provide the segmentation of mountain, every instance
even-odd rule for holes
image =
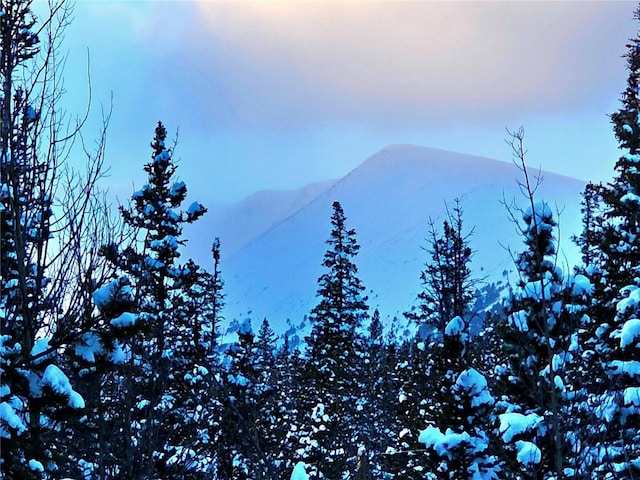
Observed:
[[[311,184],[297,190],[263,190],[250,195],[244,199],[228,208],[218,208],[195,224],[189,226],[186,232],[188,238],[206,238],[209,245],[215,236],[219,237],[223,243],[225,256],[231,256],[247,244],[285,219],[294,214],[333,185],[335,179]],[[202,260],[202,252],[196,249],[197,259]],[[201,265],[206,265],[211,262],[209,258]]]
[[[446,207],[459,197],[464,212],[463,219],[468,230],[474,229],[470,241],[474,254],[472,267],[477,276],[497,281],[513,264],[508,248],[517,253],[522,243],[505,205],[514,203],[527,207],[516,180],[523,175],[514,165],[505,162],[430,148],[407,145],[392,145],[378,152],[340,180],[306,187],[298,191],[282,192],[262,192],[249,197],[213,218],[204,230],[191,233],[191,238],[221,238],[223,258],[221,264],[227,296],[226,319],[231,320],[250,316],[256,323],[266,316],[278,332],[285,329],[289,318],[293,324],[298,324],[316,303],[317,278],[323,273],[321,264],[330,230],[331,203],[335,200],[341,201],[349,226],[356,230],[361,249],[356,259],[361,279],[366,287],[371,308],[379,308],[382,315],[388,317],[398,316],[411,307],[420,288],[419,276],[427,257],[424,247],[430,218],[439,229],[446,216]],[[560,244],[563,254],[560,260],[573,265],[580,257],[569,237],[581,230],[580,195],[585,182],[564,176],[531,170],[530,174],[539,172],[543,181],[535,197],[548,201],[560,211]],[[208,265],[207,252],[194,249],[190,253],[204,265]],[[519,218],[515,206],[511,211]]]

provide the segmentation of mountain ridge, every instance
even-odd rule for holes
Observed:
[[[512,263],[507,252],[498,245],[498,240],[518,251],[520,242],[500,201],[519,196],[516,180],[519,172],[513,164],[493,159],[424,147],[401,144],[387,146],[368,158],[342,178],[332,182],[321,182],[324,186],[311,191],[305,203],[225,257],[225,237],[221,236],[223,252],[222,271],[226,283],[228,320],[249,316],[258,321],[267,316],[277,330],[282,331],[288,318],[297,323],[315,304],[316,282],[322,271],[321,263],[330,229],[331,202],[341,201],[346,214],[348,227],[356,230],[361,249],[355,260],[370,298],[371,309],[378,307],[383,315],[391,318],[410,308],[420,287],[419,275],[427,259],[424,249],[430,218],[439,228],[446,215],[445,202],[451,205],[455,198],[461,198],[464,224],[475,230],[470,246],[477,252],[472,263],[475,272],[489,275],[494,281]],[[545,180],[539,190],[540,198],[565,206],[566,210],[560,221],[565,228],[561,235],[565,248],[569,237],[580,226],[579,201],[584,181],[547,172],[541,172]],[[289,193],[275,201],[291,202],[295,194]],[[265,213],[268,217],[270,205],[258,205]],[[226,225],[227,235],[233,235],[233,225]],[[226,218],[235,218],[232,206]],[[213,224],[210,231],[218,235]]]

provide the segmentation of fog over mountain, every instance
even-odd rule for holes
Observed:
[[[225,317],[229,320],[251,317],[255,324],[266,316],[277,331],[283,331],[287,318],[296,324],[316,305],[317,278],[323,273],[321,264],[330,230],[331,203],[336,200],[341,201],[350,227],[356,230],[361,249],[355,260],[368,295],[370,308],[379,308],[383,317],[399,316],[412,306],[420,286],[419,276],[427,257],[425,250],[429,218],[433,219],[439,229],[446,216],[446,209],[459,197],[464,213],[463,218],[467,231],[474,230],[469,243],[475,251],[472,267],[477,276],[496,281],[514,264],[508,250],[519,252],[522,242],[505,206],[514,202],[524,208],[526,203],[517,182],[523,175],[513,164],[481,157],[410,145],[394,145],[382,149],[341,179],[307,186],[299,190],[259,192],[195,225],[186,233],[192,240],[187,252],[203,265],[210,265],[208,246],[215,236],[219,236],[222,244],[222,266],[227,302]],[[576,179],[537,170],[531,165],[530,176],[541,174],[544,181],[536,193],[537,200],[545,200],[560,211],[560,262],[572,265],[579,260],[579,253],[569,238],[580,231],[580,195],[585,183]]]

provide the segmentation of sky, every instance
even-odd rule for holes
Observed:
[[[345,1],[96,1],[78,0],[62,47],[67,53],[65,106],[71,113],[85,111],[90,74],[92,112],[85,137],[97,137],[101,111],[111,109],[106,162],[111,171],[106,186],[123,201],[146,180],[141,166],[148,161],[155,123],[161,119],[177,143],[175,156],[181,160],[178,174],[190,189],[190,198],[212,205],[234,202],[255,191],[266,189],[288,189],[343,176],[386,145],[404,143],[434,147],[510,161],[506,130],[524,126],[528,165],[586,180],[609,180],[619,152],[607,115],[618,109],[620,92],[626,87],[625,45],[639,30],[633,15],[635,2],[452,2],[373,0]]]

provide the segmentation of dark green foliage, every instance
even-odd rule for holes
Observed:
[[[574,421],[573,402],[579,385],[577,373],[581,366],[579,331],[592,287],[584,277],[565,277],[557,264],[556,223],[552,210],[546,202],[536,202],[534,198],[535,187],[530,181],[524,160],[523,130],[513,134],[511,145],[524,177],[523,188],[528,206],[520,211],[523,220],[519,225],[525,249],[514,258],[519,276],[516,285],[511,288],[505,316],[494,331],[501,334],[503,363],[496,366],[496,387],[494,391],[501,398],[496,410],[501,420],[501,433],[505,446],[503,457],[505,467],[513,475],[533,479],[545,474],[552,474],[562,479],[566,468],[578,468],[580,452],[573,440],[580,432],[579,421]],[[515,413],[538,419],[532,426],[513,436],[509,432],[507,416]],[[522,459],[518,442],[531,442],[541,458],[531,461]]]
[[[638,91],[640,87],[640,39],[636,37],[629,42],[626,56],[628,73],[627,87],[621,95],[621,108],[611,116],[614,132],[623,153],[615,165],[615,176],[609,184],[597,186],[598,208],[595,212],[589,234],[583,234],[581,246],[590,245],[594,251],[584,269],[586,275],[590,276],[595,287],[592,305],[589,309],[590,321],[586,330],[585,355],[588,360],[585,376],[588,395],[582,410],[592,409],[596,418],[589,430],[591,444],[597,444],[603,454],[594,457],[591,469],[611,478],[639,478],[640,472],[636,459],[640,456],[638,449],[638,428],[640,424],[640,412],[630,393],[639,386],[637,373],[633,373],[639,357],[638,343],[623,335],[637,320],[639,313],[638,303],[632,298],[640,285],[640,134]],[[635,12],[635,19],[640,21],[640,9]]]
[[[195,202],[185,210],[179,210],[187,195],[186,184],[174,179],[176,168],[172,158],[172,150],[166,147],[166,128],[159,122],[155,131],[150,162],[144,166],[149,182],[132,195],[133,205],[129,208],[121,208],[123,219],[136,233],[142,244],[140,250],[129,248],[119,251],[115,245],[104,249],[106,257],[132,280],[137,312],[122,328],[130,330],[134,337],[125,344],[130,356],[120,376],[109,380],[114,389],[112,399],[120,407],[114,432],[121,440],[104,439],[103,449],[123,449],[112,456],[118,459],[117,471],[129,478],[143,478],[167,475],[198,479],[210,471],[212,455],[211,439],[215,437],[215,399],[212,395],[216,326],[222,301],[216,255],[220,256],[214,243],[215,275],[210,275],[192,261],[179,265],[182,228],[184,224],[196,221],[207,209]]]
[[[217,463],[217,475],[221,478],[261,478],[259,471],[260,454],[255,444],[256,438],[255,426],[259,407],[258,391],[259,375],[256,364],[256,352],[255,337],[249,320],[245,320],[239,327],[237,332],[238,340],[230,345],[225,354],[228,359],[228,367],[224,373],[222,384],[224,397],[222,408],[221,438],[222,442],[218,446]]]
[[[615,176],[612,182],[606,185],[599,185],[596,189],[601,211],[597,211],[590,234],[595,239],[587,244],[596,244],[601,253],[596,257],[594,266],[601,268],[607,274],[608,298],[608,307],[619,294],[620,289],[633,283],[639,272],[640,258],[640,196],[640,133],[638,92],[640,88],[640,38],[631,39],[626,55],[628,75],[627,87],[621,96],[622,107],[611,116],[614,132],[624,153],[615,164]],[[590,196],[585,196],[585,202],[590,200]],[[638,20],[640,10],[635,15]]]
[[[437,230],[433,221],[429,223],[430,230],[426,250],[429,256],[425,269],[421,274],[422,289],[418,295],[418,304],[417,311],[411,310],[404,315],[418,324],[423,338],[434,338],[438,341],[442,341],[446,325],[456,316],[465,317],[470,313],[469,308],[473,300],[473,289],[476,282],[472,279],[470,265],[472,250],[469,246],[468,241],[471,233],[463,233],[462,210],[458,199],[452,212],[448,212],[448,219],[444,221],[441,235]]]
[[[359,367],[363,356],[363,344],[360,328],[367,315],[366,297],[362,295],[364,288],[357,274],[357,266],[352,262],[359,249],[355,236],[355,231],[347,228],[345,215],[339,202],[333,202],[332,228],[323,262],[326,272],[318,280],[318,290],[319,304],[311,311],[312,331],[307,339],[308,353],[302,378],[305,394],[302,406],[305,413],[303,431],[298,438],[305,452],[302,458],[327,478],[340,478],[343,472],[355,472],[359,446],[365,442],[357,428],[360,423],[364,391]],[[311,478],[320,478],[317,471]]]
[[[400,469],[393,472],[406,478],[421,478],[427,472],[435,472],[440,461],[434,456],[424,454],[424,446],[417,440],[420,431],[433,424],[448,428],[450,420],[447,410],[451,403],[453,383],[466,364],[466,343],[469,333],[470,308],[474,298],[473,290],[475,282],[471,275],[470,264],[472,252],[468,242],[471,233],[464,234],[461,204],[456,200],[454,209],[443,223],[442,233],[438,233],[432,220],[426,249],[429,256],[421,276],[422,289],[418,295],[418,306],[404,315],[416,322],[419,328],[416,340],[409,348],[410,355],[402,365],[407,375],[403,380],[400,393],[402,401],[397,422],[405,428],[405,434],[399,439],[398,450],[406,456],[407,461],[399,465]],[[463,326],[465,342],[448,334],[448,326],[453,323]]]
[[[395,446],[397,433],[400,429],[396,421],[397,397],[400,386],[399,380],[395,373],[396,363],[396,345],[389,342],[384,334],[383,327],[377,308],[373,313],[368,329],[368,334],[365,338],[365,354],[360,365],[363,372],[362,376],[365,395],[363,407],[362,421],[360,428],[363,433],[365,451],[361,454],[361,462],[366,459],[369,474],[374,478],[386,478],[384,474],[390,474],[387,465],[387,451]]]

